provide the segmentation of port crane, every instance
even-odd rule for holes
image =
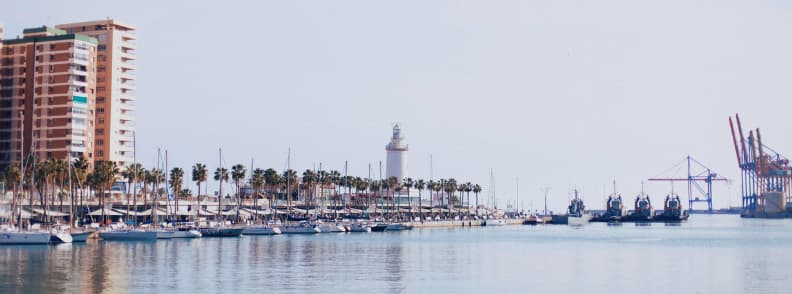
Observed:
[[[687,165],[687,178],[677,177],[670,177],[664,178],[656,177],[647,179],[651,181],[680,182],[687,182],[687,189],[689,206],[688,209],[693,211],[694,203],[703,202],[707,203],[707,211],[712,214],[712,198],[713,194],[712,190],[713,182],[724,181],[728,181],[728,178],[720,177],[708,167],[689,155],[673,167],[671,169],[677,168],[686,163]]]
[[[789,188],[792,183],[792,167],[790,167],[789,160],[763,143],[759,129],[749,130],[747,138],[744,135],[739,114],[735,114],[734,120],[729,116],[729,123],[736,157],[741,174],[742,215],[751,217],[761,215],[765,212],[764,193],[769,192],[782,192],[786,203],[792,202],[792,193]]]

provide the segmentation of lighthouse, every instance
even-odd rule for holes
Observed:
[[[386,178],[395,177],[401,182],[407,176],[406,159],[406,151],[408,151],[408,145],[404,144],[404,139],[402,135],[400,126],[397,124],[393,127],[393,131],[391,141],[386,146],[387,159],[386,162]]]

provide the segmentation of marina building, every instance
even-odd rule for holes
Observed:
[[[84,157],[90,161],[94,161],[94,120],[97,40],[86,35],[70,33],[53,27],[42,26],[23,30],[23,37],[3,40],[0,52],[0,169],[19,161],[31,152],[40,159],[53,158],[65,159],[69,158]]]
[[[132,63],[136,58],[134,53],[136,46],[131,42],[136,40],[135,32],[137,28],[112,19],[73,23],[57,25],[56,27],[69,33],[90,36],[97,40],[96,72],[95,149],[94,159],[99,160],[106,160],[115,161],[121,169],[131,164],[134,156],[133,151],[135,125],[134,106],[135,97],[132,93],[136,90],[134,82],[135,78],[133,73],[137,67]]]

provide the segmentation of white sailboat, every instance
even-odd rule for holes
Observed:
[[[259,226],[254,226],[246,227],[242,232],[243,235],[278,235],[282,233],[281,229],[277,227],[272,227],[264,225],[257,225]]]
[[[302,221],[298,224],[294,225],[287,225],[280,227],[282,234],[315,234],[321,232],[320,228],[315,224],[310,223],[306,221]]]
[[[158,235],[156,231],[135,230],[123,229],[121,230],[114,230],[99,232],[99,235],[101,239],[109,241],[153,241],[157,239]]]
[[[15,230],[11,229],[7,229],[0,232],[0,245],[20,245],[27,244],[25,245],[34,244],[49,244],[52,235],[48,232],[22,231]]]

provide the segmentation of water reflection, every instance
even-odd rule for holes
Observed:
[[[624,288],[640,288],[650,284],[655,292],[700,293],[730,292],[767,293],[785,292],[787,281],[792,280],[792,274],[787,269],[792,260],[788,247],[792,240],[792,222],[745,222],[737,218],[694,216],[689,223],[670,223],[648,227],[633,225],[616,226],[599,223],[582,227],[552,226],[519,226],[414,230],[402,232],[358,234],[321,234],[310,236],[246,236],[239,238],[174,239],[151,242],[95,242],[67,244],[55,246],[0,246],[0,293],[166,293],[175,291],[188,293],[245,292],[482,292],[566,292],[605,292],[614,285]]]

